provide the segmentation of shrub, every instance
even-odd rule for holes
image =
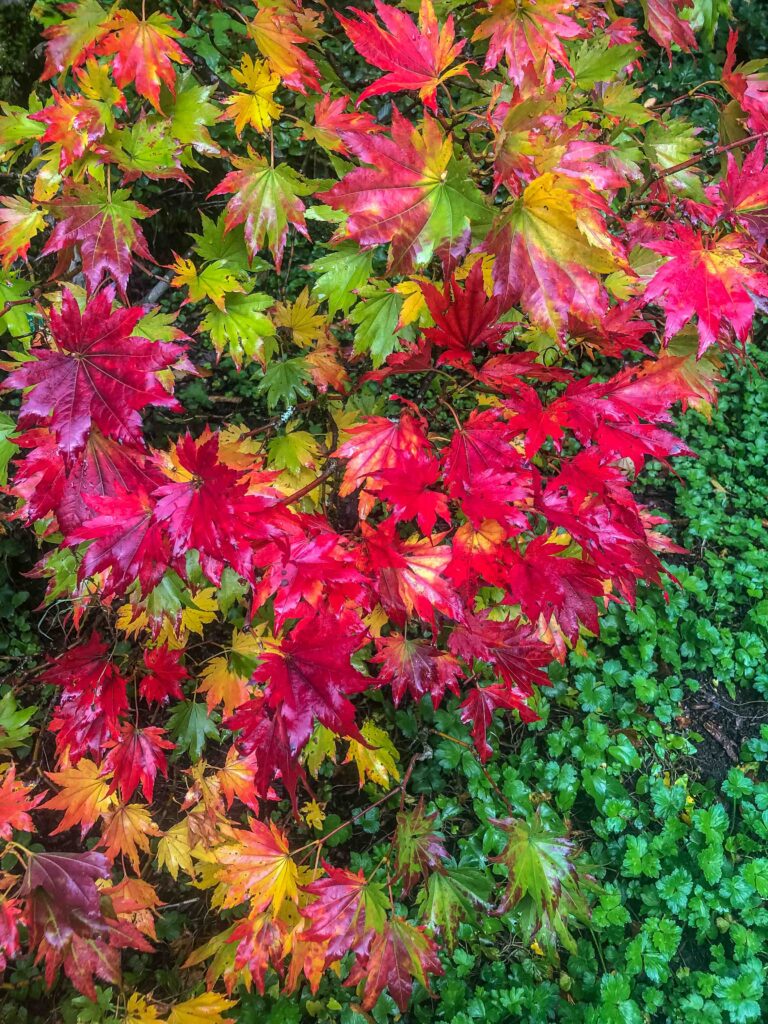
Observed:
[[[385,727],[401,704],[421,740],[434,728],[428,711],[456,698],[472,738],[441,737],[484,763],[492,757],[502,711],[535,722],[548,669],[584,648],[610,604],[634,604],[638,583],[672,586],[659,554],[677,550],[633,490],[643,466],[693,454],[668,428],[675,406],[711,409],[723,351],[742,352],[768,281],[761,268],[768,206],[762,66],[737,63],[735,33],[717,86],[723,138],[705,137],[669,103],[646,105],[636,74],[649,47],[690,50],[716,23],[675,0],[648,2],[640,23],[600,5],[499,3],[436,13],[430,2],[334,14],[291,4],[209,10],[111,8],[87,0],[58,12],[46,6],[44,83],[26,108],[5,104],[0,122],[0,152],[18,192],[0,199],[1,324],[11,339],[5,384],[17,415],[3,428],[14,520],[30,528],[41,550],[35,573],[58,617],[46,666],[20,679],[7,705],[6,748],[20,751],[3,775],[0,832],[8,848],[1,936],[7,960],[29,948],[51,984],[61,968],[84,996],[96,997],[95,979],[119,983],[121,950],[151,951],[160,904],[183,883],[207,892],[220,923],[185,963],[207,965],[207,984],[264,988],[269,972],[316,992],[327,967],[342,970],[368,1013],[385,990],[404,1013],[418,982],[422,999],[461,921],[478,913],[514,920],[527,942],[573,946],[572,923],[586,920],[591,879],[566,828],[514,810],[493,820],[505,893],[494,892],[488,859],[461,864],[435,815],[409,795],[409,781],[433,752],[427,740],[403,758]],[[169,1024],[226,1014],[232,1001],[211,990],[170,1008]],[[25,687],[54,694],[30,753],[30,712],[14,703]],[[356,869],[366,834],[392,837],[378,863]],[[205,210],[190,241],[181,236],[186,195]],[[134,991],[128,1017],[154,1020],[163,1008]],[[42,756],[54,762],[37,785],[22,772]]]

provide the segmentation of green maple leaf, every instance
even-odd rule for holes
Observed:
[[[182,701],[176,705],[168,720],[168,727],[178,748],[187,751],[192,761],[199,761],[207,739],[219,740],[220,736],[215,721],[209,716],[205,703],[190,701]]]
[[[361,290],[361,299],[352,311],[350,319],[359,326],[355,333],[354,349],[357,353],[369,351],[374,367],[380,367],[388,355],[398,348],[397,328],[403,301],[400,295],[392,291],[381,291],[372,287]]]
[[[426,887],[419,893],[419,907],[423,922],[429,930],[442,934],[449,950],[455,946],[459,924],[479,908],[488,908],[491,889],[491,881],[485,872],[474,868],[448,868],[445,873],[433,872],[428,879]]]
[[[271,410],[281,403],[289,407],[295,404],[298,398],[308,398],[312,395],[309,386],[310,376],[308,368],[304,359],[299,356],[270,364],[256,390],[261,393],[266,393],[268,406]]]
[[[361,249],[352,242],[341,245],[335,250],[315,260],[310,266],[311,270],[320,274],[312,288],[312,297],[320,301],[327,300],[329,317],[332,318],[339,311],[347,313],[356,300],[355,292],[366,285],[372,271],[372,250]]]
[[[213,345],[220,356],[226,349],[239,368],[245,360],[257,360],[264,365],[275,351],[273,339],[275,328],[271,321],[262,311],[272,305],[274,301],[270,296],[259,292],[248,295],[232,293],[226,295],[223,311],[212,303],[208,305],[206,315],[201,324],[201,329],[209,333]]]

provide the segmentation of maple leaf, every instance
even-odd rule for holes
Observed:
[[[491,664],[509,687],[520,686],[529,696],[533,691],[534,686],[549,686],[548,677],[540,670],[551,662],[551,654],[549,648],[539,640],[534,629],[521,623],[519,619],[498,622],[491,619],[484,613],[477,615],[467,615],[465,622],[455,627],[449,639],[449,649],[470,664],[476,659]]]
[[[368,558],[376,576],[376,585],[382,605],[393,621],[402,626],[407,618],[414,613],[434,626],[436,612],[453,619],[462,618],[462,612],[458,597],[443,574],[452,558],[450,545],[439,543],[444,534],[422,539],[417,536],[403,542],[397,535],[394,522],[389,520],[375,529],[364,523],[362,527]]]
[[[534,623],[541,615],[547,622],[553,614],[564,634],[573,642],[577,639],[581,622],[593,633],[599,632],[598,609],[595,599],[604,596],[603,578],[595,567],[581,559],[560,557],[567,544],[558,544],[543,536],[533,538],[522,553],[514,552],[509,556],[508,567],[509,602],[514,604],[519,603],[526,616]]]
[[[166,645],[150,649],[145,649],[143,653],[143,661],[148,674],[139,681],[139,694],[149,702],[165,703],[172,697],[181,700],[184,696],[180,685],[190,676],[180,661],[184,651],[169,649]]]
[[[266,971],[271,966],[281,973],[287,937],[287,929],[283,921],[274,918],[268,913],[252,914],[237,924],[227,940],[231,944],[237,943],[234,961],[235,970],[246,970],[250,979],[254,981],[259,992],[264,995]]]
[[[234,120],[236,133],[239,139],[245,126],[249,125],[260,133],[268,130],[273,120],[279,116],[283,107],[274,101],[273,96],[280,83],[280,77],[269,69],[266,62],[254,62],[250,56],[246,54],[242,58],[240,68],[232,71],[233,77],[237,83],[246,87],[247,92],[236,92],[225,99],[227,109],[221,114],[221,119]]]
[[[493,268],[494,291],[509,306],[518,304],[538,322],[561,330],[569,315],[578,315],[589,321],[600,318],[607,309],[607,298],[596,275],[607,274],[620,268],[621,259],[618,244],[607,232],[603,218],[609,212],[605,201],[584,182],[547,172],[527,185],[521,197],[498,218],[483,248],[496,256]]]
[[[127,683],[117,667],[108,656],[109,649],[98,633],[93,632],[87,641],[71,648],[50,663],[41,677],[42,682],[61,687],[62,693],[49,727],[56,735],[57,754],[75,762],[90,750],[98,756],[109,740],[118,734],[119,719],[127,710]]]
[[[61,791],[46,802],[42,807],[64,811],[64,816],[52,834],[57,834],[79,824],[82,837],[91,829],[98,817],[108,811],[115,801],[110,795],[110,776],[105,769],[86,758],[81,758],[75,766],[59,772],[46,773],[55,784],[61,787]]]
[[[528,78],[545,83],[552,82],[556,64],[572,71],[564,41],[586,37],[589,33],[570,16],[580,6],[573,0],[487,0],[488,17],[483,20],[474,32],[473,40],[490,39],[485,65],[486,70],[494,69],[505,55],[507,60],[510,79],[518,86],[522,86]]]
[[[168,14],[153,12],[146,20],[140,19],[131,11],[119,10],[111,18],[108,25],[109,33],[98,45],[97,52],[102,55],[112,55],[112,73],[118,87],[122,89],[130,83],[140,95],[147,98],[155,109],[160,111],[160,87],[164,84],[173,95],[176,77],[175,64],[190,64],[189,59],[175,40],[183,37],[175,28]]]
[[[254,759],[253,792],[261,799],[274,799],[272,785],[278,774],[290,797],[294,811],[298,817],[298,808],[296,792],[298,781],[305,781],[304,769],[298,760],[288,735],[288,722],[279,709],[272,709],[263,695],[259,695],[238,708],[233,716],[225,721],[225,726],[233,731],[242,730],[237,744],[244,756]]]
[[[233,1018],[222,1015],[237,1004],[215,992],[207,992],[198,996],[173,1005],[170,1010],[170,1014],[167,1020],[167,1024],[233,1024]]]
[[[347,614],[337,617],[319,610],[313,616],[302,619],[282,640],[279,653],[266,653],[254,674],[254,681],[263,682],[269,703],[284,722],[291,750],[295,754],[308,742],[315,719],[337,734],[359,739],[360,734],[355,723],[354,707],[346,696],[364,691],[370,684],[370,680],[352,668],[349,662],[350,657],[361,645],[361,626],[354,616]]]
[[[545,827],[537,815],[531,823],[513,817],[493,823],[504,832],[506,844],[500,856],[491,859],[505,866],[508,872],[507,889],[503,903],[503,907],[519,906],[522,911],[522,922],[532,941],[541,928],[559,938],[569,948],[575,948],[575,943],[568,933],[565,919],[570,913],[582,919],[588,918],[589,912],[581,887],[582,878],[575,863],[577,847],[562,831],[553,826]]]
[[[438,460],[424,461],[405,458],[401,461],[396,469],[385,470],[378,474],[377,489],[379,498],[391,505],[393,519],[397,522],[415,519],[421,531],[427,535],[431,533],[438,517],[450,524],[451,516],[446,495],[439,491],[429,489],[431,485],[435,485],[441,475]]]
[[[90,852],[85,854],[43,853],[30,854],[27,869],[19,890],[25,901],[25,915],[31,946],[37,948],[36,961],[45,960],[45,983],[51,987],[58,967],[62,966],[75,987],[90,999],[96,1000],[94,974],[112,984],[120,984],[120,948],[131,948],[144,952],[152,952],[152,948],[138,930],[130,924],[116,919],[107,901],[101,900],[95,881],[108,877],[108,863],[102,854]]]
[[[726,174],[719,186],[719,196],[723,205],[722,216],[735,222],[745,228],[752,236],[759,246],[763,246],[768,239],[768,169],[765,165],[766,142],[762,141],[746,156],[741,169],[732,154],[728,153]],[[717,195],[717,191],[713,188],[707,191],[714,199]]]
[[[391,685],[394,705],[398,706],[407,691],[416,702],[428,694],[435,708],[439,706],[447,689],[458,695],[458,678],[462,673],[458,660],[448,653],[442,652],[434,645],[424,640],[407,638],[396,632],[386,637],[378,638],[376,642],[378,652],[370,661],[382,666],[378,678],[380,682],[387,682]]]
[[[254,913],[270,909],[273,917],[277,916],[284,901],[298,902],[298,869],[290,854],[286,835],[271,822],[267,824],[252,818],[249,824],[250,830],[232,829],[234,843],[217,850],[217,859],[221,866],[218,873],[218,879],[222,886],[222,907],[234,907],[248,899]]]
[[[334,98],[327,92],[316,101],[313,111],[313,123],[300,122],[303,129],[302,139],[311,139],[328,151],[347,155],[349,151],[344,139],[347,132],[360,132],[371,133],[384,131],[384,127],[376,122],[369,113],[356,111],[351,112],[347,110],[350,100],[345,96]]]
[[[447,362],[461,366],[470,365],[475,351],[483,345],[493,351],[498,350],[503,339],[510,329],[510,324],[497,322],[505,307],[498,297],[489,298],[484,288],[482,263],[478,261],[473,266],[462,288],[454,277],[445,283],[442,291],[426,280],[418,283],[435,326],[424,330],[424,334],[428,340],[439,347],[447,349],[438,359],[438,365]]]
[[[152,939],[157,939],[154,920],[155,913],[163,904],[152,885],[138,878],[124,877],[120,883],[109,887],[106,892],[118,919],[127,921],[132,924],[143,934]]]
[[[167,473],[169,479],[153,492],[154,505],[153,520],[167,533],[172,558],[178,562],[180,573],[185,574],[183,558],[190,549],[199,551],[203,571],[214,584],[220,585],[224,567],[229,565],[245,578],[251,578],[255,541],[267,541],[275,534],[280,513],[271,516],[270,509],[277,496],[265,487],[260,495],[249,494],[249,481],[242,471],[227,464],[220,451],[220,435],[207,430],[196,440],[188,433],[178,440],[171,451]],[[273,475],[267,473],[265,478],[268,483]],[[250,483],[256,483],[256,478],[252,475]]]
[[[52,432],[43,428],[29,431],[15,439],[17,446],[30,449],[25,459],[16,463],[12,492],[26,503],[20,514],[26,521],[42,518],[54,511],[60,527],[67,538],[86,519],[92,517],[93,511],[89,503],[95,497],[118,495],[130,490],[145,490],[154,486],[145,452],[129,444],[119,444],[101,434],[97,427],[91,426],[84,449],[70,459],[65,459]]]
[[[103,763],[104,770],[114,775],[108,791],[112,793],[119,789],[121,800],[129,801],[140,782],[147,801],[152,803],[155,777],[158,771],[167,776],[167,764],[163,750],[174,750],[174,744],[163,737],[166,730],[153,726],[138,728],[130,723],[122,723],[119,737],[113,740]]]
[[[360,789],[368,780],[382,788],[388,787],[391,780],[399,781],[400,776],[396,763],[399,758],[398,752],[385,730],[381,729],[370,720],[363,724],[361,731],[362,741],[351,740],[344,763],[354,763],[358,772]]]
[[[135,871],[139,870],[139,852],[149,853],[149,837],[161,834],[151,817],[148,809],[145,805],[133,803],[127,805],[123,804],[106,813],[102,837],[98,845],[103,849],[110,862],[114,861],[118,856],[127,858]]]
[[[117,189],[110,193],[96,183],[66,185],[62,196],[50,203],[51,211],[58,221],[41,254],[46,255],[75,246],[80,256],[83,271],[90,291],[95,292],[104,277],[111,276],[121,294],[125,294],[135,255],[152,262],[143,232],[137,221],[145,219],[154,213],[146,207],[130,199],[128,189]]]
[[[416,266],[427,265],[436,251],[465,251],[471,232],[478,233],[489,225],[489,212],[483,196],[472,182],[465,161],[454,156],[452,137],[443,135],[436,120],[427,115],[421,127],[417,129],[393,107],[391,136],[381,135],[347,134],[344,141],[351,152],[370,167],[355,168],[328,191],[318,196],[331,207],[349,213],[340,237],[354,239],[364,246],[391,243],[389,271],[407,274]]]
[[[327,943],[327,962],[340,960],[348,952],[353,951],[359,956],[366,955],[374,938],[384,930],[389,903],[380,883],[367,880],[361,869],[356,873],[323,863],[327,876],[316,880],[305,886],[305,891],[316,899],[300,912],[309,922],[301,934],[306,941]]]
[[[44,216],[42,210],[22,197],[0,196],[0,255],[2,268],[7,271],[13,262],[18,258],[26,259],[31,241],[45,226]]]
[[[62,4],[61,9],[70,17],[65,17],[62,21],[46,28],[42,36],[47,40],[45,65],[42,76],[43,81],[47,80],[71,67],[79,67],[94,50],[97,43],[109,29],[109,24],[105,19],[105,11],[96,0],[81,0],[81,2]]]
[[[225,207],[225,225],[228,232],[241,223],[245,225],[245,237],[251,257],[255,258],[259,250],[267,245],[273,254],[277,271],[280,272],[289,224],[309,239],[309,235],[304,215],[305,206],[300,197],[310,195],[315,190],[312,185],[302,180],[298,172],[285,163],[272,167],[268,160],[249,149],[247,158],[234,157],[232,163],[236,169],[228,173],[220,184],[210,192],[210,196],[234,194]]]
[[[394,844],[395,854],[395,876],[401,880],[404,893],[408,892],[419,879],[426,880],[433,871],[442,871],[444,862],[448,860],[448,854],[444,846],[442,835],[433,829],[437,819],[437,812],[425,814],[423,796],[414,809],[400,811],[397,816]]]
[[[414,979],[418,981],[429,991],[428,974],[441,975],[443,970],[437,955],[437,946],[425,933],[423,928],[411,924],[399,916],[393,916],[386,924],[382,932],[374,937],[369,952],[363,957],[356,960],[345,983],[348,987],[364,982],[362,1004],[363,1011],[371,1011],[385,987],[402,1012],[406,1012],[412,992]]]
[[[144,311],[139,307],[111,311],[111,294],[107,288],[96,295],[81,314],[73,293],[64,290],[61,313],[51,309],[50,319],[54,348],[31,348],[32,358],[9,374],[2,387],[28,389],[23,397],[18,423],[22,426],[50,424],[61,450],[70,456],[83,449],[92,425],[96,425],[104,435],[123,441],[142,443],[140,411],[150,404],[179,411],[181,407],[160,382],[157,374],[175,364],[184,349],[180,345],[163,342],[153,342],[130,334]]]
[[[648,247],[670,258],[656,273],[647,286],[644,297],[649,303],[658,300],[667,315],[665,339],[671,339],[695,314],[699,336],[699,357],[721,338],[734,334],[743,345],[748,338],[755,310],[754,295],[768,297],[768,275],[759,270],[756,258],[743,248],[744,236],[732,234],[709,240],[686,225],[675,225],[676,237],[669,240],[648,243]]]
[[[46,125],[45,133],[40,137],[40,144],[57,143],[60,147],[59,167],[62,172],[75,161],[82,157],[87,148],[103,136],[107,127],[103,110],[98,104],[79,94],[65,95],[52,88],[51,92],[53,103],[37,113],[30,115],[31,119]]]
[[[693,8],[693,0],[642,0],[645,16],[646,29],[651,37],[666,50],[671,63],[672,53],[672,45],[677,44],[685,53],[696,48],[696,40],[691,22],[680,17],[680,13]]]
[[[493,715],[496,710],[503,709],[517,711],[524,722],[536,721],[539,717],[528,707],[528,694],[516,687],[497,684],[473,688],[461,705],[460,717],[462,721],[472,726],[472,736],[482,762],[486,761],[493,755],[493,749],[488,741],[487,732],[493,720]]]
[[[439,85],[458,75],[468,76],[465,64],[451,68],[465,45],[465,41],[456,42],[452,14],[441,28],[438,24],[431,0],[421,0],[418,27],[407,13],[375,0],[375,8],[384,28],[379,25],[373,15],[353,7],[349,9],[357,16],[358,21],[336,14],[356,49],[368,62],[388,72],[384,77],[363,90],[358,97],[358,105],[370,97],[395,92],[417,90],[420,98],[428,109],[437,113],[436,91]]]
[[[301,48],[308,40],[301,30],[305,27],[311,29],[312,23],[308,14],[297,9],[295,15],[287,4],[288,9],[282,10],[278,7],[261,7],[247,26],[248,35],[252,38],[272,69],[283,81],[287,87],[305,94],[307,90],[319,91],[320,72],[316,64]]]
[[[78,577],[82,580],[109,570],[109,578],[102,586],[102,595],[121,593],[138,579],[145,596],[160,582],[170,561],[169,543],[154,518],[155,506],[145,493],[139,492],[91,499],[92,511],[98,514],[88,519],[69,534],[67,544],[74,545],[90,541],[79,568]]]
[[[6,770],[0,783],[0,838],[10,840],[14,829],[29,832],[35,832],[34,825],[29,813],[43,798],[42,793],[32,797],[31,792],[32,786],[26,785],[21,781],[16,779],[16,766],[12,763]]]
[[[19,931],[19,927],[21,915],[21,909],[17,901],[13,899],[3,899],[0,903],[0,970],[5,971],[9,960],[15,958],[21,950]]]
[[[332,453],[333,457],[348,459],[339,493],[342,498],[350,495],[363,483],[369,496],[381,488],[380,476],[384,471],[397,469],[405,458],[424,462],[431,452],[431,447],[421,423],[408,413],[403,413],[397,420],[374,416],[368,417],[364,423],[351,427],[347,432],[348,438]],[[360,507],[370,509],[370,499],[360,495]]]
[[[441,872],[431,871],[425,887],[419,893],[418,898],[421,915],[427,929],[434,934],[441,934],[449,950],[455,948],[459,923],[478,910],[488,913],[490,906],[491,884],[487,874],[479,869],[450,867]]]

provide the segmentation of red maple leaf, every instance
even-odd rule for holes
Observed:
[[[360,495],[361,514],[365,514],[373,504],[373,497],[385,485],[381,475],[388,471],[397,471],[405,460],[431,462],[431,445],[420,422],[406,412],[397,419],[389,419],[377,416],[368,417],[365,422],[348,430],[348,439],[338,447],[332,456],[348,460],[339,492],[341,497],[350,496],[359,486],[364,485],[364,493]]]
[[[266,543],[279,533],[275,525],[282,513],[276,507],[277,521],[269,511],[278,501],[278,494],[265,489],[258,495],[248,494],[255,478],[225,463],[220,456],[219,435],[206,431],[196,440],[188,433],[176,442],[171,454],[170,480],[157,487],[152,496],[155,501],[154,521],[166,531],[170,543],[171,555],[184,576],[184,555],[192,549],[199,551],[203,571],[213,583],[219,586],[223,570],[228,564],[248,580],[253,576],[254,542]],[[266,479],[271,480],[274,474],[266,474]]]
[[[685,52],[698,48],[691,22],[680,17],[680,12],[693,7],[693,0],[645,0],[646,26],[649,35],[666,50],[671,62],[672,45],[676,44]]]
[[[345,984],[351,986],[364,982],[362,1005],[363,1011],[371,1011],[385,986],[403,1014],[407,1009],[413,989],[413,983],[416,979],[429,991],[428,974],[440,975],[444,973],[438,957],[436,944],[425,932],[422,927],[411,924],[398,916],[393,916],[375,937],[368,954],[356,960]]]
[[[326,149],[344,154],[349,152],[345,140],[346,134],[360,132],[369,134],[384,131],[384,126],[377,123],[370,113],[356,111],[350,112],[347,109],[350,99],[346,95],[333,99],[329,93],[325,93],[316,103],[313,110],[313,125],[305,127],[303,138],[312,138]]]
[[[154,211],[130,199],[126,189],[114,190],[111,194],[97,184],[72,184],[65,186],[62,196],[49,203],[51,211],[58,221],[43,250],[42,256],[62,251],[57,274],[69,267],[73,246],[81,258],[83,272],[90,292],[95,292],[104,277],[111,277],[122,295],[126,296],[127,282],[134,265],[134,255],[153,263],[144,234],[138,221],[152,216]]]
[[[50,425],[63,452],[70,458],[84,448],[92,425],[96,425],[104,435],[118,440],[141,444],[143,440],[140,412],[150,404],[180,411],[181,407],[159,380],[158,373],[176,363],[184,350],[181,345],[152,341],[131,334],[144,312],[140,307],[111,310],[112,294],[108,288],[95,295],[81,314],[74,294],[64,290],[61,313],[51,309],[52,348],[35,347],[30,350],[31,359],[12,371],[3,383],[2,387],[25,389],[18,421],[20,426]]]
[[[113,15],[109,23],[109,33],[98,46],[98,54],[113,55],[112,72],[116,83],[121,90],[127,85],[133,85],[138,94],[149,99],[155,109],[160,111],[160,88],[163,83],[173,94],[175,85],[176,73],[174,64],[190,64],[189,59],[175,40],[183,37],[175,28],[168,14],[153,12],[146,20],[140,19],[131,11],[121,10]]]
[[[182,683],[189,678],[188,672],[180,662],[184,651],[170,649],[164,645],[156,648],[143,650],[143,659],[147,674],[139,681],[139,694],[149,702],[166,703],[170,698],[183,699]]]
[[[397,632],[377,639],[376,643],[378,653],[371,659],[372,663],[382,665],[378,678],[379,683],[387,683],[391,685],[394,705],[398,706],[407,691],[416,702],[428,694],[435,708],[440,705],[447,689],[458,695],[458,679],[463,673],[458,660],[453,656],[440,650],[428,641],[419,639],[408,639]]]
[[[351,613],[336,617],[318,610],[312,617],[303,618],[282,640],[280,653],[266,653],[254,674],[254,680],[263,683],[269,703],[284,722],[291,750],[294,755],[307,744],[315,719],[337,734],[361,739],[355,720],[354,707],[346,696],[364,691],[372,681],[352,668],[349,658],[362,644],[362,625]]]
[[[94,975],[111,984],[120,984],[120,949],[130,948],[149,953],[154,950],[134,926],[115,917],[107,899],[101,897],[95,881],[110,877],[107,859],[100,852],[80,853],[37,853],[30,855],[26,873],[19,890],[25,904],[24,915],[29,931],[30,944],[37,950],[36,961],[44,960],[46,985],[51,986],[60,965],[78,990],[92,1000],[96,999]]]
[[[435,326],[424,330],[425,336],[438,347],[448,349],[438,358],[438,365],[445,362],[460,366],[469,366],[476,351],[481,346],[497,352],[501,347],[501,342],[511,328],[511,324],[498,322],[505,308],[499,297],[488,298],[484,288],[482,263],[478,260],[473,266],[463,287],[453,277],[446,282],[441,291],[430,282],[420,282],[420,287]]]
[[[493,749],[488,741],[487,733],[493,719],[493,715],[496,710],[503,709],[517,711],[523,721],[530,722],[537,720],[538,716],[528,705],[528,696],[518,688],[497,684],[473,689],[461,705],[461,720],[472,726],[472,737],[479,754],[481,761],[485,762],[493,755]]]
[[[527,617],[534,622],[542,615],[547,622],[553,614],[565,635],[573,642],[577,639],[581,622],[594,634],[599,631],[597,598],[604,596],[604,579],[593,565],[581,559],[561,556],[568,543],[550,542],[545,536],[532,538],[523,553],[516,551],[510,552],[507,561],[508,600],[512,604],[519,604]]]
[[[288,733],[288,722],[279,709],[273,709],[262,694],[239,706],[232,716],[224,721],[225,728],[242,733],[237,741],[237,748],[245,757],[254,760],[253,791],[259,799],[277,799],[272,787],[274,780],[279,777],[291,800],[295,817],[299,816],[296,791],[299,780],[306,784],[306,774],[291,744]]]
[[[667,314],[665,339],[669,341],[695,314],[699,336],[699,356],[717,342],[734,334],[739,342],[745,344],[751,328],[755,310],[754,295],[768,297],[768,276],[760,270],[757,258],[744,248],[744,235],[730,234],[718,239],[708,239],[684,224],[677,224],[675,228],[676,237],[669,240],[648,243],[648,247],[670,258],[659,269],[646,288],[645,299],[649,302],[658,301]]]
[[[729,153],[726,174],[719,186],[719,198],[722,203],[721,216],[734,222],[747,230],[752,236],[757,244],[762,247],[768,239],[768,168],[765,164],[766,143],[763,139],[746,157],[740,168],[733,155]],[[717,198],[718,190],[713,187],[707,191],[711,199]]]
[[[408,274],[416,264],[427,262],[435,250],[445,245],[462,247],[468,239],[470,223],[464,207],[455,209],[450,217],[435,216],[435,205],[439,202],[453,157],[452,136],[444,136],[437,121],[427,114],[421,126],[415,127],[393,107],[391,135],[349,133],[344,137],[348,148],[360,161],[370,166],[355,168],[327,192],[318,193],[318,197],[334,209],[344,210],[348,215],[342,237],[356,240],[364,247],[390,243],[390,272]]]
[[[127,682],[108,655],[109,648],[97,632],[93,632],[87,641],[72,647],[50,663],[41,676],[41,682],[61,687],[62,693],[49,727],[56,735],[57,752],[60,756],[66,752],[73,763],[92,750],[98,757],[107,744],[119,734],[119,719],[128,709]]]
[[[438,517],[450,524],[451,518],[447,496],[439,490],[429,490],[431,486],[437,484],[440,474],[440,466],[435,458],[430,461],[404,458],[395,469],[382,470],[377,476],[379,498],[390,505],[392,517],[398,522],[415,519],[421,531],[427,536],[431,533]]]
[[[93,516],[71,532],[67,539],[67,544],[74,545],[90,541],[78,570],[78,577],[81,581],[101,572],[110,573],[100,589],[103,596],[123,592],[138,579],[145,597],[160,582],[170,562],[170,552],[167,538],[154,518],[155,504],[144,492],[137,491],[120,495],[89,499]]]
[[[467,615],[466,622],[459,625],[452,631],[448,643],[450,650],[471,665],[475,660],[492,665],[510,689],[519,689],[526,695],[531,696],[535,686],[549,686],[549,679],[542,669],[551,663],[552,655],[549,647],[540,640],[531,626],[524,625],[519,619],[500,621],[491,620],[485,613]]]
[[[385,76],[362,91],[358,98],[358,105],[371,96],[404,91],[416,91],[428,109],[437,112],[436,91],[441,83],[452,77],[468,74],[464,64],[451,68],[465,45],[465,41],[455,42],[453,15],[449,16],[441,29],[438,24],[431,0],[421,0],[418,27],[407,13],[378,0],[374,0],[376,11],[385,28],[380,27],[373,15],[353,7],[349,9],[357,16],[358,21],[336,14],[356,49],[369,63],[388,72]]]
[[[553,78],[556,63],[570,70],[570,65],[564,43],[568,40],[585,37],[589,33],[570,16],[579,8],[576,0],[488,0],[488,17],[483,20],[475,31],[472,39],[490,39],[485,62],[486,71],[495,68],[505,55],[511,80],[517,85],[523,85],[528,78],[549,83]]]
[[[463,613],[459,599],[444,573],[452,558],[450,545],[441,543],[444,533],[427,538],[415,537],[403,542],[397,534],[394,521],[390,519],[375,528],[363,523],[362,529],[366,547],[366,561],[375,574],[375,585],[383,608],[397,625],[402,626],[413,613],[434,626],[436,613],[459,620]]]
[[[127,804],[140,782],[147,802],[152,803],[155,779],[158,771],[167,776],[167,763],[163,750],[174,750],[176,745],[164,738],[166,730],[153,726],[137,728],[132,723],[122,723],[118,737],[112,741],[103,763],[104,770],[113,773],[113,779],[108,792],[113,793],[119,788],[121,800]]]
[[[300,911],[309,923],[301,933],[304,940],[327,943],[327,962],[338,961],[352,950],[359,956],[367,955],[374,937],[380,933],[384,925],[387,900],[378,883],[368,881],[361,870],[356,873],[324,864],[327,876],[310,883],[304,889],[316,899]]]

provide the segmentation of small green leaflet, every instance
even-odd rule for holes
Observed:
[[[258,393],[266,392],[268,408],[273,409],[282,402],[287,408],[294,405],[299,398],[307,399],[311,397],[311,390],[309,386],[310,376],[305,360],[299,356],[271,364],[266,371],[257,388]]]
[[[205,703],[189,701],[184,701],[177,704],[168,720],[169,729],[178,748],[182,750],[186,750],[193,761],[199,760],[207,739],[219,740],[220,736],[213,718],[209,717]]]

